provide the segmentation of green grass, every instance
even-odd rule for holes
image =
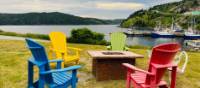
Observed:
[[[31,55],[27,48],[25,47],[25,43],[24,41],[4,40],[0,40],[0,88],[23,88],[27,87],[27,60]],[[106,50],[105,46],[96,45],[78,44],[69,44],[69,46],[84,49],[81,53],[81,59],[80,64],[84,66],[79,70],[79,77],[78,88],[125,88],[125,80],[111,81],[96,82],[94,77],[92,76],[91,71],[91,61],[92,61],[89,57],[86,51],[89,50]],[[200,53],[194,52],[188,52],[189,56],[189,62],[185,73],[183,74],[179,74],[177,78],[177,88],[200,88]],[[147,58],[146,49],[131,49],[130,51],[140,54],[144,55],[146,57],[144,58],[137,59],[137,67],[143,68],[143,69],[147,68]],[[48,42],[43,42],[42,44],[47,48],[48,48],[49,44]],[[37,72],[37,70],[34,71]],[[38,76],[34,77],[37,78],[37,77]]]
[[[13,32],[8,32],[1,30],[0,31],[0,35],[11,36],[23,37],[27,37],[31,38],[40,39],[49,40],[49,36],[45,34],[38,34],[28,33],[24,34]]]

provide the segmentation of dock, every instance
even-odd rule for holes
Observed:
[[[135,33],[130,33],[124,32],[124,34],[125,34],[129,37],[152,37],[152,32],[139,32],[137,33],[133,32]],[[174,33],[175,37],[184,37],[184,34],[182,33],[175,33],[175,35]]]

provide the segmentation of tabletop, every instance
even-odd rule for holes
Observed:
[[[144,56],[139,54],[128,51],[88,51],[88,53],[91,57],[100,59],[109,58],[143,58]]]

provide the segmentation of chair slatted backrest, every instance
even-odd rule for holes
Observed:
[[[64,54],[67,55],[67,39],[66,41],[67,38],[65,34],[61,32],[52,32],[49,34],[52,46],[53,49],[57,51],[64,51],[63,55]],[[58,58],[62,58],[62,54],[59,52],[54,52],[56,53],[56,57]]]
[[[111,36],[111,46],[112,48],[110,49],[115,50],[124,50],[125,49],[126,39],[126,35],[120,32],[114,32],[116,33],[112,33]]]
[[[164,43],[166,44],[161,44],[153,48],[152,54],[150,60],[149,68],[148,71],[151,72],[155,72],[156,74],[156,83],[158,83],[162,80],[161,79],[163,76],[167,68],[159,69],[154,68],[150,65],[153,64],[166,65],[171,63],[176,54],[180,49],[180,45],[176,43]],[[147,77],[146,82],[148,85],[149,83],[149,77]]]
[[[50,70],[50,66],[49,65],[48,60],[44,47],[36,42],[30,39],[26,39],[27,45],[31,52],[33,57],[34,61],[38,63],[43,63],[45,64],[41,66],[44,66],[44,69],[40,69],[39,67],[40,71],[49,71]],[[52,82],[53,80],[52,79],[52,75],[50,74],[48,75],[47,75],[45,79],[47,83],[48,82]]]

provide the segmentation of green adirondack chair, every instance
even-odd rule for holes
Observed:
[[[128,49],[130,48],[126,47],[126,35],[124,33],[120,32],[116,32],[112,33],[110,37],[111,37],[110,41],[111,39],[110,43],[111,41],[111,45],[107,46],[107,49],[110,50],[123,51],[128,51]]]

